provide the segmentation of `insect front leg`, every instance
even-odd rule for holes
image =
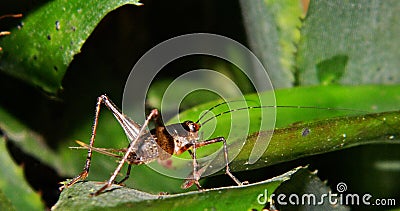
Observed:
[[[199,172],[199,166],[196,157],[196,147],[193,147],[193,152],[192,150],[188,150],[188,151],[191,156],[193,160],[193,171],[192,175],[193,177],[192,179],[188,179],[181,187],[184,189],[191,187],[194,183],[200,191],[202,188],[199,182],[200,177],[202,172]]]
[[[223,143],[224,157],[225,163],[226,169],[225,167],[226,174],[230,176],[235,183],[240,186],[247,183],[247,182],[241,183],[231,172],[229,166],[228,152],[227,145],[226,141],[224,137],[218,137],[213,139],[197,142],[195,142],[193,146],[193,151],[192,153],[189,149],[188,151],[191,155],[193,159],[193,164],[194,168],[193,173],[193,179],[190,179],[185,182],[182,186],[182,188],[188,188],[195,183],[199,190],[201,187],[198,181],[200,178],[202,172],[199,172],[198,168],[198,164],[196,158],[196,148],[199,148],[207,145],[216,143],[221,142]]]

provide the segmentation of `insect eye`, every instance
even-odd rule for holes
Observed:
[[[197,132],[199,130],[200,126],[200,125],[195,123],[191,121],[186,121],[182,124],[184,124],[185,129],[189,131],[190,132]]]

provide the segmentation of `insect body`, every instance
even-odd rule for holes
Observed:
[[[193,160],[193,177],[187,180],[183,187],[187,188],[194,184],[200,189],[199,179],[201,175],[198,169],[199,166],[196,159],[196,149],[213,143],[222,142],[223,144],[226,173],[239,185],[243,184],[230,172],[226,140],[222,137],[218,137],[213,139],[203,141],[199,141],[199,131],[201,124],[190,121],[165,126],[159,117],[158,110],[154,109],[148,116],[145,122],[141,127],[128,117],[124,115],[110,99],[105,95],[101,95],[97,101],[95,117],[89,146],[79,141],[78,143],[83,147],[88,149],[88,153],[85,165],[83,171],[69,182],[60,188],[61,190],[66,187],[70,187],[77,182],[84,179],[88,176],[91,162],[92,152],[97,151],[104,154],[116,157],[121,158],[118,166],[110,178],[104,186],[92,195],[98,195],[113,184],[117,175],[121,170],[125,162],[128,163],[128,169],[125,178],[116,184],[120,184],[130,177],[131,165],[136,165],[148,163],[157,159],[164,160],[169,158],[173,155],[179,155],[188,150]],[[124,130],[130,142],[128,149],[118,150],[95,148],[94,144],[100,108],[103,103],[113,114]],[[145,129],[151,120],[155,121],[155,128],[149,132]],[[123,157],[113,153],[113,151],[119,151],[125,153]]]
[[[82,147],[73,147],[87,149],[88,153],[85,165],[83,171],[69,182],[60,188],[60,190],[71,186],[77,182],[85,179],[88,175],[91,163],[92,153],[94,151],[107,155],[120,158],[119,164],[110,178],[103,187],[92,195],[97,195],[101,193],[115,182],[116,177],[121,170],[125,162],[128,164],[126,176],[116,184],[120,184],[129,178],[132,165],[146,164],[155,160],[165,160],[169,158],[173,155],[179,155],[188,150],[193,160],[193,167],[192,176],[183,184],[182,188],[188,188],[194,184],[200,189],[199,179],[202,173],[196,158],[196,149],[201,147],[219,142],[223,143],[225,171],[238,186],[243,184],[230,172],[227,145],[226,141],[224,137],[219,137],[203,141],[199,140],[199,131],[202,125],[197,122],[187,121],[165,126],[159,117],[158,110],[154,109],[148,116],[143,126],[141,126],[122,113],[112,101],[105,95],[101,95],[97,100],[95,117],[89,145],[79,141],[76,142]],[[130,143],[127,149],[107,149],[94,147],[96,132],[100,110],[102,103],[110,110],[122,127],[130,141]],[[250,106],[246,107],[228,110],[220,113],[204,121],[203,125],[213,118],[235,111],[250,109],[277,108],[304,108],[315,109],[332,110],[332,108],[325,108],[310,106]],[[152,119],[155,123],[155,128],[147,132],[146,127]],[[354,109],[341,109],[336,108],[335,110],[354,111]],[[115,152],[123,152],[124,156],[117,155]],[[209,111],[214,108],[225,103],[221,103],[208,110]],[[303,131],[303,136],[306,136],[308,132]],[[200,118],[204,117],[206,112]]]

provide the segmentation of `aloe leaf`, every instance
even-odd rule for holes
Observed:
[[[344,1],[337,0],[333,1],[311,1],[307,15],[302,26],[296,61],[296,65],[298,69],[299,84],[307,85],[314,84],[359,84],[382,83],[386,84],[398,83],[400,79],[398,68],[400,64],[398,59],[400,55],[398,50],[400,46],[398,35],[400,31],[400,26],[397,24],[400,20],[399,5],[400,7],[400,1],[356,1],[358,0]]]
[[[49,2],[22,19],[22,29],[11,30],[11,35],[2,38],[0,44],[3,50],[0,53],[0,69],[9,74],[24,80],[31,84],[40,87],[45,91],[53,94],[62,88],[62,80],[70,63],[93,31],[98,23],[111,11],[126,4],[130,4],[141,5],[137,0],[95,1],[82,1],[76,0],[70,1],[57,0]]]
[[[354,0],[348,1],[310,1],[308,9],[306,4],[302,5],[297,1],[279,1],[269,0],[253,2],[243,0],[240,1],[250,47],[267,68],[275,87],[288,87],[292,85],[343,84],[397,83],[400,79],[398,69],[399,63],[398,59],[399,55],[398,51],[400,44],[398,37],[400,27],[396,23],[400,20],[399,1],[370,1],[366,2]]]
[[[266,68],[273,84],[276,88],[288,87],[292,86],[294,82],[294,78],[292,69],[294,65],[294,53],[297,50],[295,45],[298,41],[300,35],[299,28],[301,24],[300,19],[303,15],[301,4],[297,1],[292,1],[288,0],[282,1],[269,0],[261,1],[252,1],[240,0],[246,31],[250,46],[252,50],[257,56]]]
[[[260,168],[278,163],[316,154],[319,154],[364,144],[379,143],[400,144],[400,110],[393,112],[386,112],[366,115],[347,117],[343,117],[305,123],[296,124],[290,127],[275,130],[268,148],[259,161],[251,165],[246,165],[250,153],[257,136],[264,137],[268,137],[269,131],[262,131],[251,135],[247,138],[246,143],[238,156],[232,164],[231,168],[237,171]]]

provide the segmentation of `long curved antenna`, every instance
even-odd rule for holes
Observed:
[[[278,105],[274,106],[272,105],[268,105],[266,106],[251,106],[240,108],[233,109],[226,111],[220,113],[206,120],[202,123],[203,125],[208,122],[217,117],[228,113],[242,110],[251,109],[273,108],[286,108],[307,109],[328,110],[349,111],[352,111],[368,113],[369,111],[353,109],[341,108],[334,108],[324,107],[306,106],[288,106]]]
[[[207,111],[203,113],[195,123],[199,123],[200,120],[206,116],[204,115],[206,115],[214,109],[222,105],[233,102],[256,102],[252,100],[232,100],[230,101],[225,101],[216,105],[213,106],[207,110]]]
[[[9,18],[18,18],[22,17],[22,14],[8,14],[0,16],[0,19]]]

